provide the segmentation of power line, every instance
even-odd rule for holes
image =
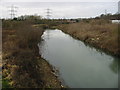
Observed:
[[[49,9],[45,9],[48,11],[46,11],[46,15],[47,19],[50,19],[51,13],[51,9],[47,8]]]
[[[105,15],[107,15],[107,10],[105,8]]]
[[[12,4],[9,8],[11,9],[9,10],[11,19],[15,18],[17,15],[17,9],[19,8],[13,5]]]

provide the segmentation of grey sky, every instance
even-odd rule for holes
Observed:
[[[10,17],[10,16],[8,12],[8,7],[12,5],[14,5],[18,7],[17,14],[17,16],[24,15],[37,14],[42,16],[45,17],[46,13],[45,9],[49,8],[52,9],[52,14],[51,18],[74,18],[89,17],[93,17],[98,16],[106,11],[105,10],[106,8],[108,13],[113,13],[113,14],[117,12],[118,10],[117,2],[120,0],[97,0],[97,3],[96,1],[95,3],[96,0],[2,0],[0,7],[1,10],[2,8],[2,15],[0,15],[0,17],[4,17],[6,18]],[[43,1],[45,2],[42,2]],[[63,1],[65,2],[62,2]]]
[[[118,2],[120,0],[0,0],[0,1],[7,2]]]

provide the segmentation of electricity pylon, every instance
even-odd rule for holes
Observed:
[[[46,11],[46,15],[47,19],[50,19],[51,13],[51,9],[47,8],[49,9],[45,9],[48,11]]]
[[[11,19],[15,18],[17,14],[16,15],[17,11],[18,7],[17,7],[13,5],[12,4],[9,8],[11,9],[9,10]]]

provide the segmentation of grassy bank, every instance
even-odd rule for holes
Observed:
[[[36,27],[31,24],[31,23],[23,21],[4,21],[3,23],[2,40],[3,48],[2,46],[3,52],[2,50],[3,63],[2,67],[3,77],[3,87],[7,87],[5,86],[6,84],[8,88],[9,87],[18,88],[57,88],[55,87],[59,88],[61,87],[61,83],[58,79],[54,74],[56,72],[54,72],[52,67],[46,60],[42,59],[40,55],[39,54],[39,50],[37,45],[41,40],[41,36],[43,32],[44,31],[42,27]]]
[[[120,56],[120,50],[118,45],[120,45],[120,40],[119,42],[118,36],[120,33],[120,29],[118,28],[118,24],[113,24],[109,21],[108,20],[98,19],[99,20],[92,19],[94,20],[90,20],[82,21],[78,23],[68,24],[66,25],[62,24],[57,27],[63,31],[63,32],[67,33],[76,38],[85,42],[85,43],[89,43],[89,45],[96,47],[103,50],[108,53],[118,56]]]

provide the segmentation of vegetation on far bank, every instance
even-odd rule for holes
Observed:
[[[74,37],[83,41],[90,44],[91,45],[101,49],[105,51],[106,52],[110,53],[117,56],[120,56],[120,51],[119,47],[120,41],[118,40],[120,40],[118,35],[120,34],[120,29],[118,28],[118,24],[115,24],[110,21],[111,20],[103,19],[93,19],[89,20],[84,20],[78,23],[75,23],[66,25],[62,24],[58,26],[58,28]]]

